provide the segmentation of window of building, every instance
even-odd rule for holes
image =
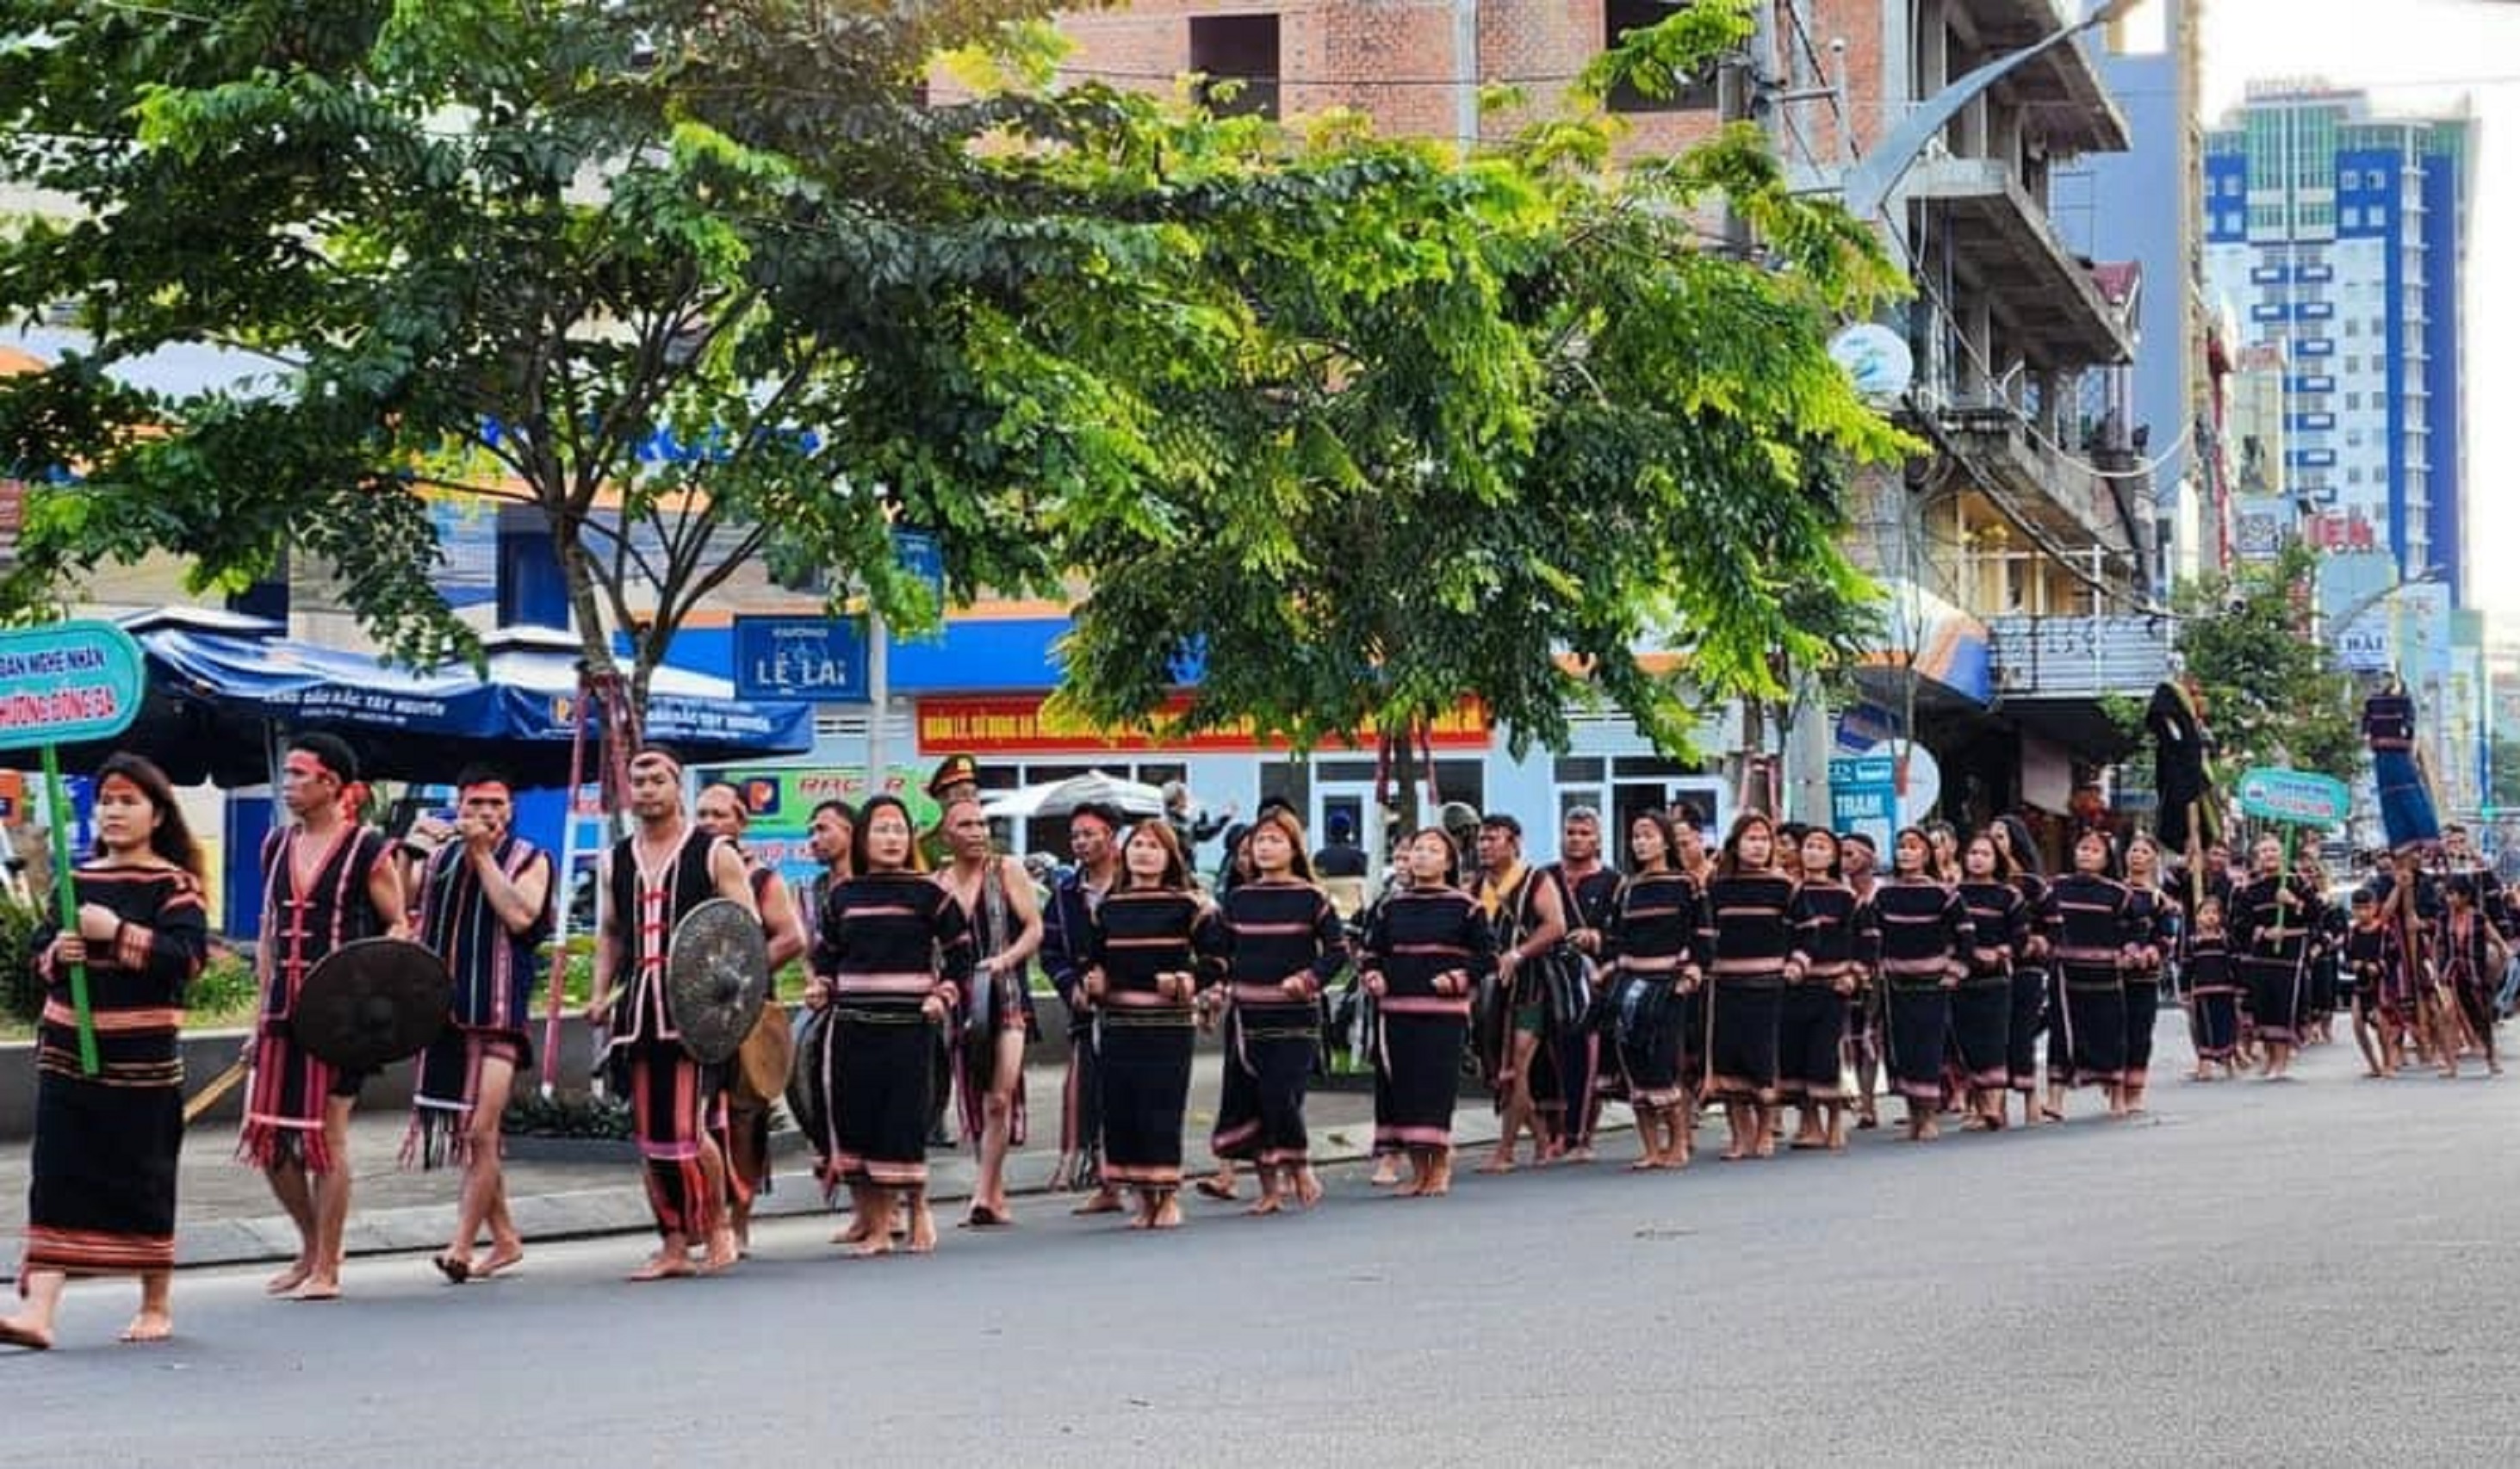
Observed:
[[[2364,183],[2367,188],[2374,191],[2384,190],[2387,185],[2386,175],[2380,170],[2371,170],[2364,173]]]
[[[1197,90],[1197,100],[1215,113],[1231,115],[1254,115],[1274,119],[1280,115],[1281,63],[1280,18],[1275,14],[1191,17],[1189,67],[1204,77]]]
[[[2359,411],[2362,405],[2362,394],[2358,391],[2347,393],[2345,397],[2345,406],[2350,411]]]
[[[1613,89],[1606,102],[1611,111],[1621,112],[1711,111],[1718,105],[1715,81],[1711,68],[1708,74],[1685,78],[1672,96],[1651,97],[1626,81]],[[1614,47],[1632,30],[1647,28],[1671,17],[1677,8],[1667,0],[1609,0],[1604,9],[1603,49]]]

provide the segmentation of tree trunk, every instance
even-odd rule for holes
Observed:
[[[1741,752],[1735,771],[1733,782],[1742,814],[1757,813],[1773,817],[1773,792],[1764,773],[1766,706],[1764,700],[1745,697],[1742,701]]]
[[[1421,824],[1419,786],[1422,775],[1418,742],[1418,721],[1412,716],[1397,734],[1387,733],[1382,735],[1386,752],[1386,759],[1396,789],[1394,805],[1400,829],[1404,831],[1415,830]]]
[[[610,757],[596,760],[594,771],[607,812],[621,810],[627,794],[612,773],[625,766],[627,754],[636,750],[642,734],[646,680],[643,670],[624,699],[610,696],[620,686],[620,670],[609,642],[594,565],[573,524],[556,516],[549,518],[581,648],[580,698],[593,699],[600,738],[610,747]]]
[[[583,671],[586,676],[610,675],[618,672],[606,631],[594,567],[575,527],[556,516],[549,519],[553,532],[556,556],[560,563],[581,647]]]

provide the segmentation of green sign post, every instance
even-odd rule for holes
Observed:
[[[59,744],[110,738],[125,731],[137,716],[146,683],[142,651],[126,632],[112,623],[72,620],[31,629],[0,632],[0,749],[40,748],[47,784],[58,915],[63,933],[77,932],[76,901],[68,846],[70,824],[58,757]],[[83,962],[71,965],[70,982],[82,1071],[93,1077],[101,1068]]]

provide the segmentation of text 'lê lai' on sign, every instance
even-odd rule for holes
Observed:
[[[738,616],[732,621],[733,674],[738,698],[824,702],[861,702],[869,696],[869,635],[864,619],[816,616]]]

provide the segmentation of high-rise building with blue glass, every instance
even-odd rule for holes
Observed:
[[[2441,582],[2453,604],[2464,603],[2470,568],[2462,401],[2463,291],[2473,190],[2474,123],[2467,115],[2375,116],[2364,94],[2315,82],[2253,83],[2243,104],[2207,135],[2202,197],[2210,289],[2240,320],[2241,344],[2273,346],[2284,360],[2285,483],[2304,509],[2358,542],[2364,532],[2392,554],[2400,579]]]

